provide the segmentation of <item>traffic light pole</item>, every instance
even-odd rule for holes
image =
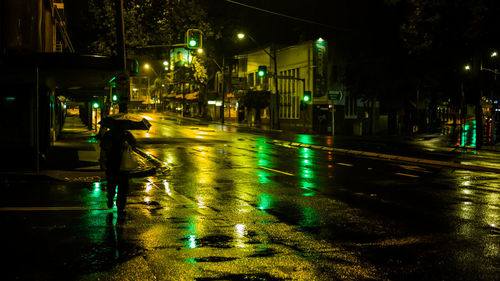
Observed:
[[[260,45],[251,35],[247,34],[248,37],[261,49],[273,60],[274,66],[274,73],[273,78],[275,86],[275,93],[274,108],[272,108],[271,115],[271,128],[274,129],[279,130],[280,128],[280,120],[279,122],[280,114],[280,110],[278,82],[277,61],[276,51],[276,47],[274,43],[272,44],[273,54],[272,54]]]

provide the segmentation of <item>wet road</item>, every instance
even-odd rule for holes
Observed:
[[[8,278],[50,280],[60,277],[81,280],[389,280],[498,280],[500,259],[500,178],[497,174],[433,168],[341,155],[328,151],[274,144],[274,135],[261,135],[239,128],[178,122],[155,117],[150,132],[134,132],[143,150],[169,167],[165,172],[150,177],[133,179],[126,216],[120,217],[105,208],[104,184],[100,183],[86,184],[20,180],[3,183],[0,213],[1,222],[9,231],[2,231],[3,253],[9,259],[3,265],[9,272]],[[307,142],[308,135],[299,135],[296,142]]]

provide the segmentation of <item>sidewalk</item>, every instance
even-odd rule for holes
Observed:
[[[42,166],[41,171],[37,174],[47,176],[51,178],[63,181],[80,182],[90,182],[103,181],[105,177],[104,171],[100,170],[99,159],[100,149],[98,141],[94,138],[95,132],[90,130],[83,124],[78,116],[67,116],[64,127],[58,139],[51,150]],[[136,150],[136,155],[139,161],[139,168],[131,173],[133,177],[142,176],[146,174],[150,174],[155,172],[156,168],[140,150]]]
[[[372,158],[380,158],[395,161],[459,169],[500,173],[500,146],[484,146],[481,150],[458,147],[455,140],[446,135],[434,134],[420,134],[413,136],[334,136],[296,133],[270,129],[268,125],[250,125],[246,123],[239,123],[225,120],[224,125],[253,130],[272,135],[274,144],[278,145],[313,148]],[[182,119],[210,124],[220,124],[220,121],[208,121],[190,117],[182,117],[170,112],[161,113],[165,118]]]

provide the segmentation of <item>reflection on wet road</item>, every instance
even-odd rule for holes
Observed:
[[[55,216],[48,216],[42,220],[35,218],[26,206],[51,207],[42,196],[39,202],[20,198],[19,209],[0,210],[1,217],[7,221],[19,218],[18,223],[34,224],[45,232],[50,245],[62,253],[56,260],[44,264],[65,274],[72,272],[81,280],[122,280],[126,278],[133,280],[411,280],[494,280],[498,276],[500,228],[500,178],[495,174],[433,168],[347,156],[309,148],[274,144],[271,136],[252,134],[238,128],[192,124],[181,125],[171,120],[154,120],[150,132],[134,131],[143,150],[167,165],[169,169],[154,176],[133,179],[126,216],[117,218],[115,213],[105,210],[104,183],[96,183],[83,187],[49,186],[51,202],[66,202]],[[310,136],[300,134],[294,142],[308,143]],[[27,242],[28,246],[46,252],[45,246]],[[22,186],[36,195],[38,188]],[[58,244],[63,236],[64,251]],[[76,211],[69,207],[80,207]],[[8,235],[4,239],[15,239]]]
[[[492,236],[499,222],[499,179],[497,175],[464,171],[452,171],[349,157],[303,147],[273,146],[272,138],[244,133],[232,128],[225,132],[202,126],[185,126],[172,135],[181,136],[182,142],[176,141],[176,136],[162,144],[145,145],[147,150],[170,165],[171,169],[165,175],[153,180],[157,191],[164,185],[174,196],[151,196],[156,199],[155,213],[163,219],[172,218],[184,232],[177,234],[175,241],[184,245],[179,252],[185,259],[174,258],[182,267],[190,263],[197,264],[194,277],[202,271],[214,272],[213,278],[229,273],[267,275],[278,278],[315,279],[314,276],[347,279],[387,278],[394,279],[422,277],[439,272],[445,278],[467,279],[480,271],[489,276],[495,272],[495,264],[499,257],[498,236]],[[167,137],[175,127],[164,128],[157,125],[156,135]],[[294,141],[308,144],[308,135],[301,135]],[[463,184],[474,191],[464,192]],[[479,256],[485,253],[491,258],[483,259]],[[187,214],[178,215],[181,209]],[[172,216],[167,210],[176,211]]]

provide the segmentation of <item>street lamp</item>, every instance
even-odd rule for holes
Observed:
[[[144,68],[147,70],[151,69],[157,78],[159,78],[159,76],[152,66],[147,63],[145,65],[144,63]],[[156,113],[157,108],[156,91],[153,98],[154,105],[154,109]],[[148,88],[149,96],[151,97],[150,85],[150,81],[149,76],[148,74]],[[166,61],[163,62],[164,65],[168,65],[168,62]]]
[[[274,55],[269,52],[258,43],[253,37],[248,34],[241,33],[237,33],[237,38],[241,40],[245,38],[247,36],[252,41],[261,49],[273,60],[274,66],[274,72],[273,76],[274,80],[275,96],[274,109],[271,115],[271,124],[273,129],[280,129],[280,123],[279,121],[280,115],[279,108],[280,110],[279,100],[278,79],[277,66],[276,49],[273,44],[273,48]]]

